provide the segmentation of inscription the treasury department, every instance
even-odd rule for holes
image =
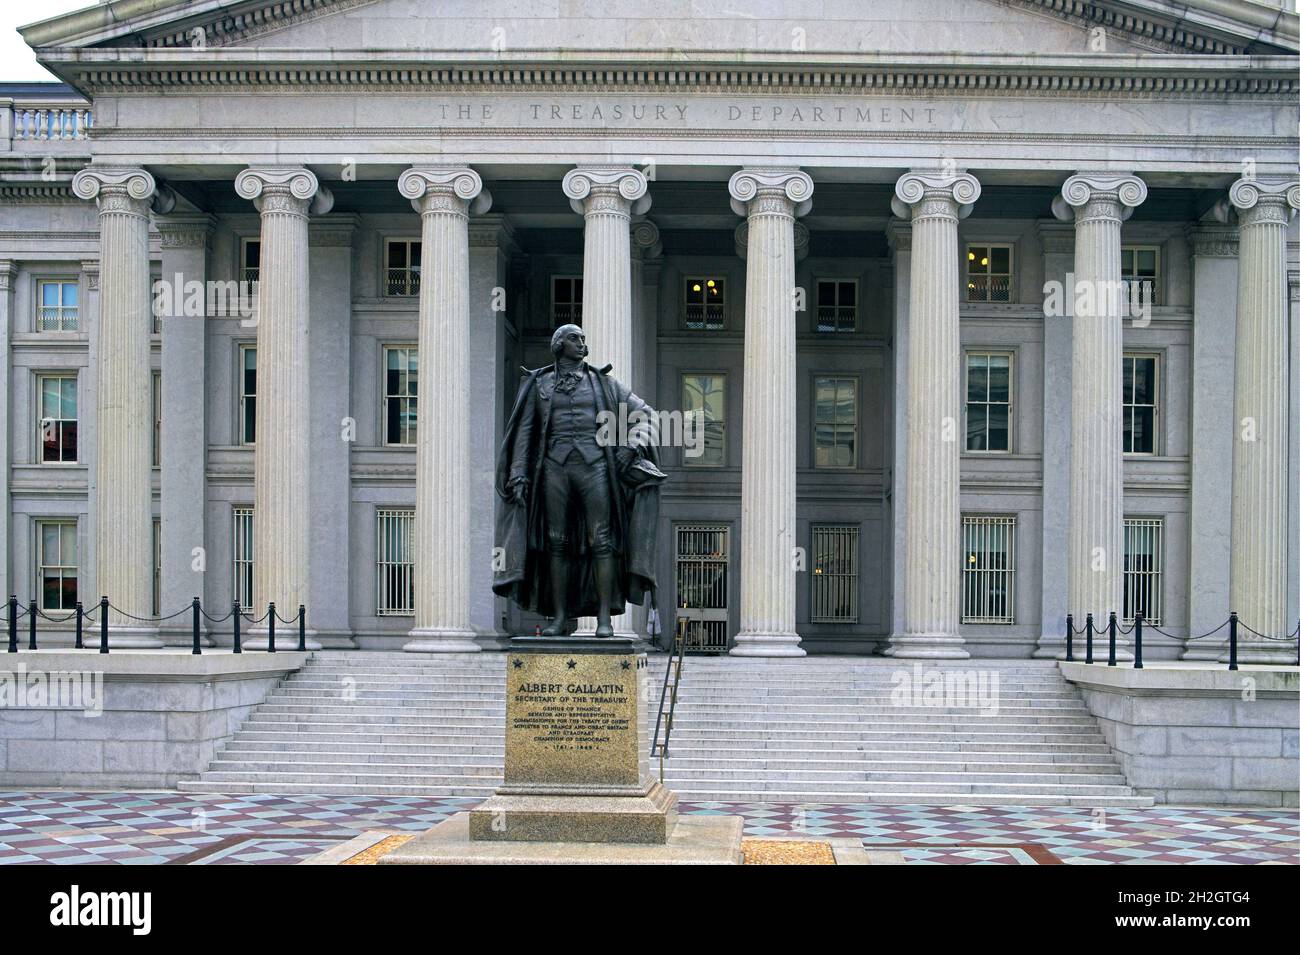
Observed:
[[[534,121],[559,122],[620,122],[626,120],[642,123],[673,122],[725,122],[737,125],[756,124],[833,125],[888,125],[935,126],[937,107],[922,106],[842,104],[801,105],[788,103],[727,104],[722,111],[717,104],[702,105],[685,103],[659,104],[594,103],[533,103],[528,105],[528,113]]]

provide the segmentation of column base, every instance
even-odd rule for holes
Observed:
[[[249,631],[245,634],[241,634],[241,650],[266,651],[269,645],[269,631],[264,628],[258,628]],[[298,634],[296,628],[289,630],[276,629],[276,651],[296,651],[298,647]],[[322,645],[315,639],[316,631],[309,629],[305,631],[305,644],[308,651],[318,650],[322,649]]]
[[[964,649],[963,637],[950,635],[897,634],[890,637],[890,645],[884,653],[888,656],[903,659],[970,659],[970,653]]]
[[[1185,649],[1178,659],[1186,661],[1218,662],[1221,656],[1225,663],[1227,659],[1226,641],[1205,645],[1203,640],[1184,645]]]
[[[481,647],[475,640],[475,634],[472,629],[434,628],[414,628],[409,633],[410,641],[401,648],[406,652],[435,653],[474,653],[481,652]]]
[[[1246,644],[1238,642],[1237,664],[1289,665],[1296,666],[1296,652],[1294,647],[1280,642],[1277,646],[1254,644]],[[1225,649],[1215,662],[1226,664],[1229,662],[1229,653]]]
[[[160,637],[157,628],[130,626],[117,626],[110,623],[108,630],[108,645],[110,649],[158,649],[164,647],[164,642]],[[83,645],[89,648],[97,648],[99,643],[98,627],[85,627],[83,631]]]
[[[805,657],[807,652],[800,645],[800,636],[794,632],[770,633],[742,632],[736,635],[736,642],[729,652],[729,655],[741,657]]]

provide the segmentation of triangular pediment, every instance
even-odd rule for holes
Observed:
[[[1251,0],[930,0],[832,0],[748,5],[728,0],[612,0],[604,3],[522,4],[517,0],[160,0],[117,0],[22,28],[25,40],[39,48],[233,49],[346,52],[351,60],[425,51],[440,59],[451,53],[495,51],[507,60],[512,51],[552,52],[561,57],[592,51],[639,53],[662,51],[677,66],[695,56],[750,53],[936,54],[1026,56],[1163,53],[1286,53],[1299,51],[1297,16]]]

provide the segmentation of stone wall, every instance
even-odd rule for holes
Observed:
[[[1209,668],[1175,664],[1138,669],[1062,662],[1063,676],[1080,687],[1085,701],[1117,757],[1130,787],[1165,803],[1286,807],[1300,806],[1300,667],[1246,667],[1235,672],[1216,664]]]
[[[122,652],[101,655],[93,651],[52,650],[0,655],[0,787],[172,788],[179,778],[204,770],[221,742],[236,731],[252,710],[288,674],[302,667],[308,654],[295,652],[249,653],[210,652],[195,657],[186,651]],[[53,675],[61,675],[84,693],[81,697],[48,692]]]

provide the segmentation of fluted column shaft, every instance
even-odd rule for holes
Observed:
[[[911,658],[967,658],[960,632],[960,441],[962,437],[961,352],[959,329],[960,258],[957,245],[959,216],[979,197],[980,185],[970,174],[935,174],[920,172],[903,176],[896,185],[897,211],[910,212],[912,240],[910,267],[906,425],[907,431],[903,633],[891,637],[891,656]]]
[[[149,258],[149,210],[157,189],[154,179],[145,169],[89,168],[74,176],[73,191],[84,199],[97,199],[100,231],[100,308],[95,330],[97,419],[95,447],[96,500],[95,543],[96,579],[100,593],[108,596],[113,608],[109,618],[114,646],[160,646],[155,625],[131,617],[151,617],[153,552],[152,529],[152,380],[150,360],[151,306]],[[89,606],[94,600],[87,594],[83,601]]]
[[[1300,203],[1300,182],[1240,180],[1228,192],[1239,219],[1239,270],[1236,337],[1231,538],[1230,605],[1242,623],[1261,634],[1279,638],[1294,627],[1287,618],[1288,450],[1288,307],[1286,264],[1286,232],[1289,219]],[[1237,660],[1250,663],[1294,663],[1294,645],[1262,639],[1242,628]]]
[[[422,269],[419,304],[420,409],[417,425],[415,551],[415,626],[405,650],[417,652],[478,652],[471,621],[470,584],[472,561],[489,561],[490,555],[470,552],[470,378],[472,367],[469,295],[469,204],[482,193],[482,179],[471,169],[459,167],[412,167],[400,177],[398,187],[422,216]]]
[[[253,201],[261,216],[261,255],[257,303],[258,392],[254,462],[254,601],[260,609],[273,601],[280,617],[291,618],[307,598],[310,505],[309,332],[309,283],[308,232],[309,213],[328,211],[329,198],[311,171],[295,167],[247,168],[236,177],[236,193]]]
[[[1110,612],[1122,613],[1124,552],[1123,529],[1123,318],[1121,268],[1121,222],[1146,196],[1146,185],[1133,176],[1079,174],[1069,178],[1063,186],[1057,214],[1068,215],[1065,206],[1072,210],[1075,228],[1073,323],[1072,336],[1069,586],[1069,608],[1080,626],[1089,612],[1101,628]]]
[[[804,656],[796,629],[796,435],[798,426],[796,406],[795,218],[810,209],[813,184],[808,174],[792,169],[744,169],[732,176],[729,185],[733,209],[747,218],[744,362],[740,566],[741,580],[740,625],[731,654],[743,656]]]
[[[642,213],[649,205],[646,176],[632,167],[581,166],[567,173],[561,185],[574,210],[584,216],[583,301],[582,325],[589,351],[588,363],[597,368],[612,364],[613,374],[632,387],[632,357],[633,345],[630,226],[633,209]],[[627,612],[611,617],[611,624],[618,636],[634,636],[631,617]],[[595,617],[579,617],[578,634],[595,633]]]

